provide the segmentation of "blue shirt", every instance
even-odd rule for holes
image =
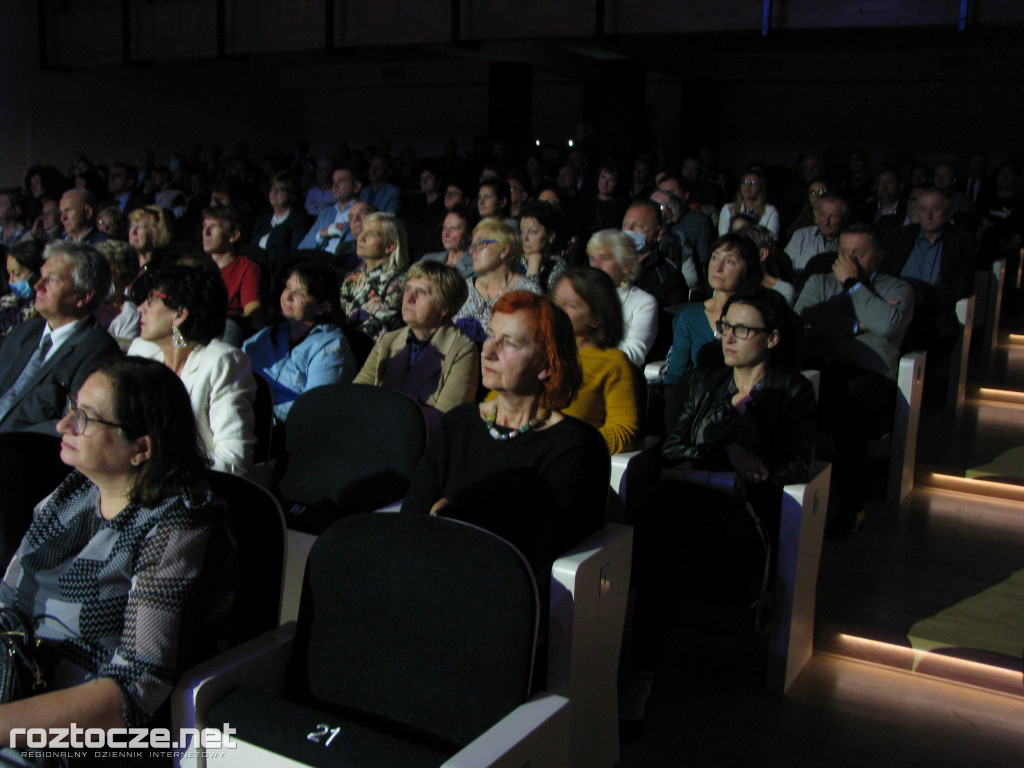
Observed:
[[[943,240],[941,236],[933,243],[928,240],[922,231],[917,238],[910,254],[899,275],[904,279],[921,281],[933,286],[938,284],[939,280],[942,252]]]
[[[305,339],[289,351],[289,334],[286,326],[278,325],[276,337],[272,334],[273,328],[266,328],[244,342],[242,349],[251,359],[254,372],[262,374],[270,383],[274,397],[276,418],[280,422],[285,421],[292,404],[299,395],[315,387],[338,382],[351,382],[357,371],[354,358],[346,338],[339,327],[329,324],[318,324],[313,327]]]

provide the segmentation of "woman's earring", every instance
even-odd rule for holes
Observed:
[[[172,326],[172,330],[173,344],[174,348],[181,349],[186,347],[187,343],[178,326]]]

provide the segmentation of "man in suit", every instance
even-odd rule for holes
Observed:
[[[969,231],[949,226],[949,202],[945,193],[934,187],[922,188],[916,208],[920,223],[883,233],[886,254],[883,270],[901,278],[913,285],[915,297],[914,321],[907,333],[905,348],[926,350],[928,354],[929,394],[939,393],[942,389],[932,389],[941,385],[951,352],[959,333],[959,324],[954,312],[957,301],[970,295],[973,290],[977,245],[974,237]]]
[[[52,432],[64,412],[67,396],[76,392],[89,374],[95,361],[103,355],[120,353],[117,343],[92,317],[92,313],[108,294],[111,277],[109,265],[103,256],[91,246],[62,240],[47,246],[40,279],[36,284],[35,307],[41,317],[16,325],[0,348],[0,432],[30,430]]]
[[[914,313],[914,290],[908,283],[880,271],[883,255],[871,224],[853,224],[840,234],[838,254],[829,273],[810,275],[793,308],[806,324],[807,365],[822,372],[818,425],[833,431],[836,445],[833,480],[831,529],[837,533],[853,533],[863,519],[867,445],[869,437],[881,435],[891,428],[901,343]]]
[[[111,198],[98,207],[104,208],[114,204],[126,216],[133,211],[144,206],[145,202],[143,197],[135,191],[138,175],[136,169],[127,163],[117,162],[111,164],[108,173],[108,188]]]
[[[60,217],[65,233],[63,239],[93,245],[108,240],[108,235],[95,228],[95,214],[96,210],[95,201],[92,194],[85,190],[72,189],[64,193],[59,204]]]

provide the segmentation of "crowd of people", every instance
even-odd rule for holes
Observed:
[[[255,163],[241,143],[225,158],[217,147],[172,154],[164,167],[146,150],[137,166],[118,161],[100,167],[78,154],[67,173],[42,165],[27,169],[21,185],[0,190],[0,238],[9,289],[0,299],[0,432],[47,431],[62,435],[61,458],[77,471],[43,503],[0,588],[0,602],[34,615],[83,557],[115,571],[99,588],[103,612],[126,613],[124,629],[102,632],[46,618],[41,633],[73,667],[61,683],[78,698],[52,693],[58,720],[88,701],[96,713],[77,722],[139,723],[151,716],[190,654],[177,645],[180,631],[212,609],[208,586],[224,582],[209,564],[225,562],[224,522],[202,481],[202,467],[245,475],[256,456],[255,401],[259,376],[270,386],[278,430],[286,430],[289,408],[306,390],[335,382],[385,387],[416,400],[430,428],[429,446],[403,505],[404,513],[453,515],[494,530],[521,548],[542,581],[555,556],[604,523],[610,455],[635,448],[646,433],[664,436],[662,479],[630,512],[637,527],[637,606],[633,656],[642,691],[654,671],[660,624],[677,578],[693,579],[689,588],[753,595],[767,567],[762,539],[776,535],[780,486],[805,478],[818,428],[837,436],[830,527],[836,535],[854,533],[865,517],[865,442],[891,426],[898,357],[910,347],[927,349],[929,380],[942,377],[957,331],[954,304],[972,292],[974,271],[990,259],[1020,253],[1024,208],[1018,163],[1008,159],[989,174],[985,155],[973,154],[963,166],[895,160],[870,172],[864,153],[803,155],[792,170],[752,164],[733,177],[709,153],[678,159],[663,151],[634,158],[627,179],[619,157],[592,158],[580,148],[563,157],[454,154],[419,162],[406,146],[394,161],[386,144],[327,157],[267,156]],[[691,468],[732,471],[747,488],[741,500],[692,486]],[[148,603],[147,592],[166,569],[171,548],[183,564],[173,574],[175,618]],[[159,659],[135,648],[137,630],[173,635]],[[34,722],[38,710],[20,702],[8,711],[12,722]],[[800,367],[823,372],[818,407]],[[683,578],[671,543],[687,540]],[[657,361],[661,371],[644,378],[644,365]]]

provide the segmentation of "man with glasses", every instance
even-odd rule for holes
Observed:
[[[883,254],[871,224],[853,224],[839,235],[838,253],[829,273],[810,275],[794,306],[806,326],[806,367],[822,371],[818,426],[831,429],[835,437],[836,448],[830,504],[834,508],[831,529],[836,534],[856,532],[864,515],[867,441],[890,430],[895,404],[900,347],[913,315],[914,291],[910,284],[880,271]]]
[[[63,414],[67,395],[77,391],[91,370],[93,361],[104,355],[121,353],[117,343],[92,317],[92,313],[108,294],[111,277],[110,268],[105,258],[91,246],[68,241],[51,243],[46,249],[41,279],[36,283],[35,307],[41,317],[16,325],[0,348],[0,432],[32,430],[53,433],[57,422]]]

